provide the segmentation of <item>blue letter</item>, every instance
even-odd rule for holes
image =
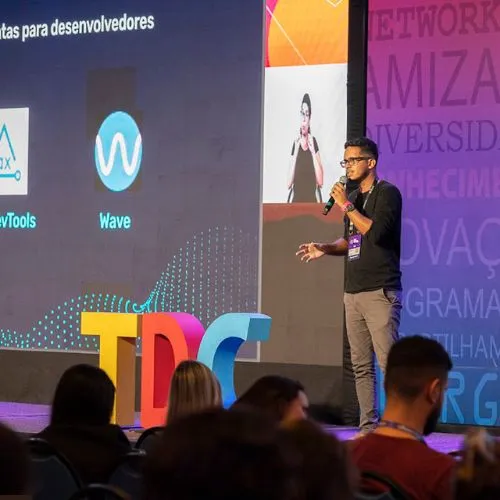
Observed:
[[[474,392],[474,418],[475,424],[483,426],[491,425],[495,425],[497,420],[498,412],[498,404],[494,401],[486,401],[484,405],[486,409],[490,411],[490,417],[484,418],[480,416],[480,402],[481,394],[487,382],[491,381],[495,381],[499,378],[496,373],[485,373],[482,377]]]
[[[459,424],[466,423],[462,412],[455,398],[457,396],[461,396],[464,392],[465,384],[465,380],[463,374],[459,372],[450,372],[449,376],[449,380],[454,379],[458,381],[458,388],[449,388],[446,394],[445,403],[443,406],[442,417],[441,421],[444,423],[449,423],[448,418],[448,409],[447,407],[448,399],[455,412]]]
[[[266,341],[269,337],[271,322],[271,317],[262,314],[252,313],[228,313],[217,318],[207,329],[200,345],[197,359],[209,367],[216,375],[221,385],[224,406],[230,406],[236,399],[234,388],[234,368],[235,358],[240,347],[245,341]]]

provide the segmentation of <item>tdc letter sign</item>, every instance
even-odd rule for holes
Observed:
[[[270,337],[271,317],[256,313],[227,313],[218,318],[205,330],[198,318],[186,313],[152,313],[144,314],[83,312],[81,316],[81,335],[94,335],[100,337],[100,367],[110,376],[116,387],[116,399],[113,420],[120,425],[134,425],[136,362],[136,339],[142,336],[141,395],[141,425],[145,428],[165,424],[170,381],[175,367],[185,359],[195,359],[207,365],[215,374],[220,381],[224,404],[229,405],[235,400],[234,381],[234,363],[239,348],[246,341],[265,341]]]

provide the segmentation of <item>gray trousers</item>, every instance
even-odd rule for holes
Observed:
[[[375,427],[379,419],[376,403],[374,353],[382,372],[385,375],[388,354],[391,347],[398,338],[398,334],[402,306],[401,297],[401,292],[380,289],[378,290],[353,294],[345,293],[344,298],[347,334],[349,342],[357,395],[360,408],[360,427],[363,432]]]

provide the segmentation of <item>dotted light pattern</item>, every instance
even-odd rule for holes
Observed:
[[[227,312],[255,312],[257,308],[257,280],[258,274],[256,252],[256,238],[230,227],[216,227],[195,236],[175,254],[143,303],[136,302],[129,298],[102,292],[88,293],[68,300],[50,310],[25,333],[11,330],[0,329],[0,348],[98,351],[98,337],[80,335],[80,313],[85,312],[116,312],[129,313],[166,312],[185,312],[195,315],[206,327],[219,316]]]

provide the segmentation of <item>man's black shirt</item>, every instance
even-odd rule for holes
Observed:
[[[351,261],[347,258],[345,292],[350,293],[356,293],[380,289],[395,290],[402,290],[400,264],[401,240],[402,199],[399,188],[385,181],[379,180],[371,193],[361,193],[358,188],[349,195],[349,199],[360,213],[373,221],[370,230],[362,237],[360,255],[359,259]],[[350,221],[346,215],[344,237],[348,242]],[[363,205],[368,195],[368,200],[364,210]],[[358,232],[354,226],[354,233]]]

